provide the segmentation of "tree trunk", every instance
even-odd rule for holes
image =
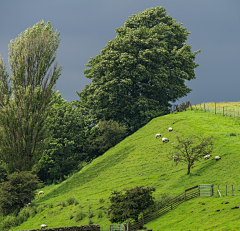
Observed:
[[[60,177],[62,181],[62,182],[66,180],[65,179],[63,175],[60,176]]]
[[[189,164],[188,166],[188,170],[187,175],[189,175],[190,174],[190,170],[191,166]]]

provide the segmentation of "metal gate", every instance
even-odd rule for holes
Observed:
[[[198,192],[199,196],[212,196],[213,194],[213,185],[211,184],[199,184],[198,187]]]
[[[110,231],[125,231],[125,227],[124,224],[114,224],[110,226]]]

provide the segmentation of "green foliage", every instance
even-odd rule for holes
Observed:
[[[102,210],[99,210],[97,214],[98,219],[99,218],[103,218],[104,214]]]
[[[81,114],[74,107],[61,97],[61,95],[58,90],[53,96],[54,105],[51,110],[48,118],[49,128],[52,132],[52,136],[47,145],[37,166],[35,166],[36,172],[38,172],[39,178],[44,181],[54,181],[61,179],[61,181],[64,181],[66,176],[68,175],[78,168],[79,163],[86,158],[83,152],[83,146],[85,138],[85,133],[83,121]]]
[[[37,213],[40,213],[45,210],[45,206],[43,205],[39,205],[37,208]]]
[[[66,200],[69,205],[71,205],[75,203],[76,199],[74,197],[70,197]]]
[[[72,218],[73,220],[73,215],[71,213],[69,216],[70,221]]]
[[[87,160],[90,160],[95,158],[101,155],[109,149],[113,147],[118,143],[125,137],[126,133],[126,128],[125,126],[121,126],[116,122],[112,120],[108,121],[104,120],[105,121],[101,121],[94,127],[93,127],[89,134],[85,144],[88,153]]]
[[[213,149],[213,137],[204,137],[192,135],[193,136],[187,137],[188,136],[177,137],[178,144],[173,146],[174,151],[174,155],[175,153],[177,157],[176,161],[176,164],[181,161],[185,162],[187,164],[188,168],[187,175],[190,174],[190,169],[193,167],[194,163],[200,160],[206,155],[212,153]]]
[[[7,171],[3,164],[0,163],[0,183],[7,180]]]
[[[39,180],[38,180],[37,176],[32,174],[29,172],[24,171],[22,172],[16,172],[7,176],[7,181],[4,182],[0,184],[0,212],[1,212],[6,215],[7,214],[11,213],[16,210],[18,210],[31,201],[35,196],[35,191],[38,187]]]
[[[63,206],[61,207],[66,207],[66,202],[64,201],[62,201],[61,205]]]
[[[94,218],[94,214],[91,208],[90,210],[89,208],[88,217],[90,220],[93,216]]]
[[[129,189],[130,190],[125,189],[125,195],[121,192],[115,191],[110,194],[113,195],[109,198],[111,203],[111,205],[108,210],[109,218],[111,219],[109,219],[112,223],[123,222],[127,219],[131,218],[137,221],[138,219],[139,214],[145,211],[149,207],[154,205],[152,194],[155,189],[154,187],[148,187],[144,188],[143,186],[136,186],[135,188]]]
[[[75,199],[74,204],[76,207],[79,203],[79,201]]]
[[[191,53],[191,47],[185,43],[190,32],[170,16],[166,14],[166,10],[162,7],[151,8],[132,16],[125,22],[124,27],[120,27],[116,29],[117,35],[115,39],[109,41],[107,45],[102,49],[100,54],[90,59],[87,65],[88,69],[84,70],[86,77],[92,80],[91,84],[86,85],[84,90],[78,94],[80,101],[75,102],[94,124],[103,119],[113,120],[126,125],[129,132],[133,132],[147,123],[153,118],[167,113],[170,101],[174,102],[180,98],[187,95],[191,90],[185,84],[185,80],[195,79],[195,75],[194,70],[198,65],[194,62],[196,54],[201,51]]]
[[[42,21],[29,28],[22,33],[14,40],[10,40],[9,51],[9,63],[12,74],[10,78],[12,85],[10,86],[7,79],[8,75],[2,60],[0,57],[0,87],[2,94],[0,94],[0,147],[0,158],[6,166],[8,173],[12,173],[17,170],[22,171],[28,171],[32,170],[33,165],[38,161],[51,134],[45,121],[48,115],[52,103],[51,99],[52,89],[60,75],[62,67],[58,68],[56,63],[51,71],[51,67],[56,58],[56,52],[60,41],[59,37],[60,33],[56,31],[55,34],[49,22]]]
[[[230,133],[230,136],[236,136],[236,133]]]
[[[84,214],[83,210],[80,210],[76,212],[75,222],[76,221],[77,222],[81,220],[85,217],[86,217],[85,212]]]
[[[48,208],[53,208],[53,203],[50,203],[48,206]]]
[[[104,203],[106,201],[102,198],[100,198],[99,203]]]

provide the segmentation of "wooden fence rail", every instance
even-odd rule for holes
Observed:
[[[198,185],[184,191],[184,192],[171,199],[171,200],[167,202],[159,208],[155,209],[157,210],[152,212],[153,213],[148,213],[142,214],[142,218],[141,220],[137,222],[129,223],[128,226],[127,230],[130,231],[139,229],[143,227],[143,225],[157,218],[171,210],[175,208],[179,205],[185,201],[186,201],[198,196],[199,194],[198,189]]]

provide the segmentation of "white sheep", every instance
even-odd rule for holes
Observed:
[[[173,155],[172,157],[174,161],[175,162],[178,158],[178,156],[177,155]]]
[[[210,155],[205,155],[204,158],[204,160],[208,159],[212,156]]]
[[[222,158],[218,156],[217,156],[215,156],[215,160],[217,161],[218,160]]]
[[[168,129],[170,133],[173,129],[171,127],[168,128]]]
[[[45,228],[48,226],[46,224],[42,224],[40,227],[42,228],[40,229]]]
[[[171,145],[175,144],[175,142],[172,142]]]
[[[162,138],[162,141],[163,143],[169,141],[167,138]]]
[[[155,136],[155,138],[160,137],[161,137],[161,134],[159,133],[158,132]]]
[[[38,197],[41,195],[39,194],[44,194],[44,192],[43,191],[39,191],[38,193]]]

